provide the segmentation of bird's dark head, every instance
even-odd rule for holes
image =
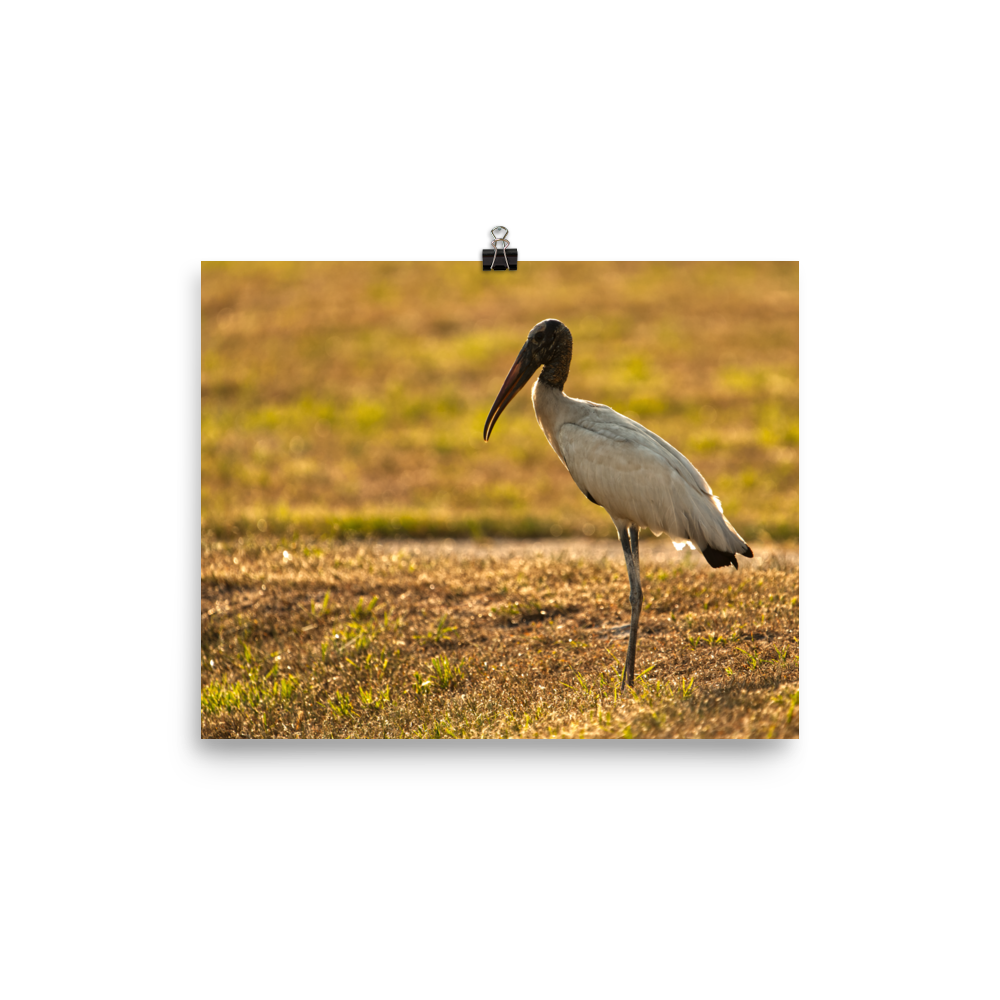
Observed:
[[[533,370],[542,365],[546,365],[557,359],[565,351],[568,344],[570,352],[572,341],[570,330],[558,319],[550,318],[540,322],[533,327],[528,335],[525,347],[530,353],[531,360],[534,364]]]
[[[572,353],[572,337],[567,327],[559,320],[551,318],[542,321],[533,327],[508,374],[488,416],[484,432],[484,439],[488,440],[493,427],[501,412],[527,382],[538,368],[544,366],[539,379],[561,391],[568,375]]]

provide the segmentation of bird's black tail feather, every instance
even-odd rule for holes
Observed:
[[[702,550],[702,552],[707,561],[712,568],[719,568],[727,565],[731,565],[735,568],[739,568],[736,558],[734,553],[726,552],[718,550],[709,546],[705,546]],[[752,558],[753,554],[749,546],[745,546],[746,551],[739,554]]]

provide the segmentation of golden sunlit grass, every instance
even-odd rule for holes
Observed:
[[[257,530],[325,535],[614,535],[609,518],[580,494],[534,422],[527,390],[504,413],[488,445],[482,441],[483,422],[501,382],[532,324],[553,315],[565,321],[574,335],[574,355],[567,393],[605,403],[640,420],[688,455],[722,499],[728,517],[746,538],[795,538],[798,532],[798,269],[796,264],[545,263],[525,261],[516,273],[484,274],[475,263],[288,263],[204,264],[202,278],[202,528],[223,539]]]
[[[796,549],[762,551],[739,570],[710,570],[699,556],[678,556],[666,542],[643,542],[644,601],[635,692],[617,693],[626,637],[612,629],[628,620],[628,584],[622,557],[601,559],[473,544],[450,554],[403,541],[364,544],[254,536],[226,542],[209,537],[203,542],[202,654],[202,732],[205,737],[378,738],[794,738],[798,736],[798,570]]]

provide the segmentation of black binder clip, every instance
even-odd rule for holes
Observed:
[[[486,249],[482,251],[484,271],[493,270],[499,271],[510,270],[517,270],[517,248],[509,248],[510,242],[506,237],[509,231],[505,226],[497,226],[492,228],[490,232],[494,238],[490,241],[493,251]],[[502,257],[497,255],[502,253]]]

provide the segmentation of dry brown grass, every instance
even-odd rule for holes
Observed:
[[[795,738],[798,734],[798,574],[796,550],[777,550],[733,569],[714,571],[689,556],[676,557],[665,543],[643,541],[644,609],[635,690],[621,697],[617,690],[625,639],[610,630],[628,619],[628,586],[623,561],[513,550],[492,554],[488,545],[451,555],[404,542],[354,544],[250,537],[233,542],[208,537],[203,545],[202,727],[205,738],[491,738],[538,737]]]

